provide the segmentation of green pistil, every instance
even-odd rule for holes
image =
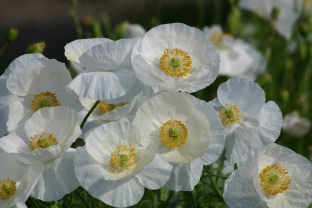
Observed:
[[[172,58],[170,62],[171,66],[174,68],[181,66],[180,65],[180,59],[178,58]]]
[[[228,118],[230,122],[233,122],[234,118],[234,114],[232,110],[230,109],[229,109],[225,111],[225,114],[227,118]]]
[[[49,141],[45,138],[40,138],[38,141],[38,145],[42,148],[46,148],[50,146],[50,145]]]
[[[276,174],[272,174],[269,178],[269,182],[272,183],[277,183],[278,182],[280,178],[279,175]]]
[[[173,138],[177,138],[179,134],[179,130],[175,128],[170,128],[169,131],[169,136]]]
[[[44,107],[50,107],[51,104],[49,100],[47,99],[43,99],[41,103],[41,107],[43,108]]]
[[[9,195],[11,195],[11,184],[7,182],[2,185],[2,189]]]

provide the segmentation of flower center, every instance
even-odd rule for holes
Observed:
[[[16,190],[16,183],[15,181],[10,179],[11,178],[8,178],[2,181],[0,181],[0,198],[2,199],[6,199],[15,194]]]
[[[127,169],[132,166],[136,164],[136,154],[135,149],[136,148],[132,147],[132,144],[128,145],[123,144],[118,146],[117,146],[114,151],[111,155],[110,159],[110,163],[114,165],[114,166],[117,170],[122,169]]]
[[[220,108],[219,111],[219,116],[221,121],[224,126],[232,125],[238,123],[242,118],[241,112],[239,108],[235,105],[231,103],[230,104],[226,104],[225,106]]]
[[[166,146],[170,148],[177,147],[184,145],[185,142],[187,137],[187,129],[186,127],[181,121],[177,120],[168,120],[168,121],[164,123],[161,127],[160,133],[159,137],[160,137],[162,143],[166,145]]]
[[[38,148],[47,148],[53,145],[57,145],[58,144],[57,139],[52,135],[54,134],[49,134],[44,132],[40,135],[36,135],[33,137],[31,137],[30,146],[31,151],[33,151]]]
[[[284,191],[288,189],[290,182],[291,182],[287,171],[284,167],[275,163],[266,167],[265,167],[259,175],[260,185],[261,186],[263,191],[272,196],[273,196],[279,193],[283,193]]]
[[[100,112],[104,114],[105,113],[107,113],[114,110],[115,108],[124,106],[126,104],[123,102],[116,104],[108,104],[102,101],[100,101],[98,107],[99,105],[99,108]]]
[[[160,59],[160,67],[165,74],[169,76],[176,77],[182,77],[188,74],[189,72],[192,68],[192,61],[189,55],[184,51],[180,49],[165,49],[164,53],[163,54]]]
[[[36,111],[40,109],[45,107],[49,107],[60,106],[60,104],[59,104],[55,94],[48,91],[47,92],[43,92],[35,95],[32,101],[32,108]]]
[[[211,43],[215,46],[217,46],[222,39],[224,35],[223,32],[217,31],[213,31],[210,36],[210,39],[209,39]]]

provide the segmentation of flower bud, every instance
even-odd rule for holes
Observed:
[[[289,91],[283,88],[279,90],[279,93],[281,94],[279,94],[282,101],[286,103],[289,101],[289,97],[290,97]]]
[[[296,137],[300,137],[306,134],[310,131],[311,126],[311,122],[308,119],[300,117],[299,113],[296,111],[292,112],[292,113],[285,115],[283,124],[282,129],[283,131],[292,136]]]
[[[18,29],[14,27],[9,27],[6,34],[5,38],[8,43],[12,42],[17,38],[18,34]]]
[[[258,78],[255,82],[259,84],[260,86],[260,87],[264,88],[270,84],[271,84],[272,80],[272,75],[268,73],[264,73],[263,75]]]
[[[280,7],[276,6],[274,6],[271,12],[271,19],[273,20],[277,20],[279,16],[280,12]]]
[[[43,40],[42,42],[37,42],[32,44],[28,46],[25,52],[26,53],[43,53],[43,52],[45,48],[46,44]]]

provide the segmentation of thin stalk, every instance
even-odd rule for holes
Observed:
[[[84,118],[80,126],[81,130],[82,129],[85,123],[90,115],[94,110],[99,103],[101,101],[96,101],[95,103]]]
[[[115,39],[112,27],[110,20],[109,14],[106,11],[101,14],[101,15],[104,28],[106,32],[107,37],[114,40]]]
[[[212,177],[210,177],[210,179],[212,183],[213,187],[222,201],[224,201],[222,193],[217,184],[214,178]]]
[[[198,17],[197,24],[198,28],[202,28],[204,20],[205,12],[205,5],[203,0],[196,0],[197,5],[198,9]]]
[[[155,25],[152,25],[154,26],[152,27],[157,26],[160,24],[160,12],[161,0],[155,0],[155,14],[154,12]]]
[[[202,179],[208,177],[213,177],[220,178],[224,180],[228,179],[227,178],[227,177],[214,174],[207,174],[209,175],[205,175],[201,177]]]
[[[84,197],[80,194],[78,189],[75,190],[76,193],[86,206],[86,207],[90,208],[90,207]]]
[[[196,208],[196,205],[194,197],[192,192],[190,191],[186,191],[184,192],[183,193],[184,199],[187,206],[188,207],[192,208]]]
[[[7,47],[9,43],[7,42],[5,42],[0,51],[0,57],[1,57],[7,48]]]
[[[77,39],[79,39],[83,38],[83,35],[81,26],[78,18],[76,13],[76,9],[78,1],[79,0],[71,0],[70,7],[71,5],[70,11],[71,12],[69,12],[75,26],[77,34]]]
[[[171,199],[174,193],[173,191],[170,191],[170,193],[166,201],[165,202],[163,207],[166,207]]]

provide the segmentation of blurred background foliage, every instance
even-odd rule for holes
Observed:
[[[253,13],[241,10],[237,6],[238,0],[169,0],[165,1],[157,0],[68,0],[42,1],[38,0],[21,1],[17,0],[1,0],[0,5],[0,45],[1,49],[0,56],[0,74],[2,74],[11,61],[24,53],[41,52],[48,58],[53,58],[65,63],[70,70],[69,64],[64,55],[64,46],[75,39],[101,37],[105,37],[116,40],[124,37],[124,27],[130,23],[137,23],[143,26],[147,31],[155,26],[166,23],[181,22],[201,29],[205,26],[216,24],[221,25],[224,31],[236,38],[240,38],[251,44],[264,54],[267,59],[267,72],[256,80],[265,91],[267,101],[272,100],[276,102],[284,115],[296,111],[303,117],[312,120],[312,92],[311,88],[312,72],[312,15],[302,15],[295,25],[292,38],[287,41],[275,31],[270,22],[261,19]],[[217,162],[215,166],[205,166],[203,171],[202,178],[193,192],[198,207],[226,207],[222,197],[223,184],[228,174],[222,174],[224,155]],[[183,193],[175,193],[163,188],[157,191],[146,190],[144,197],[135,207],[186,207]],[[311,129],[306,135],[298,137],[292,136],[282,131],[276,142],[291,149],[312,161],[312,134]],[[198,98],[209,101],[215,98],[218,86],[229,78],[220,75],[212,85],[194,94]],[[63,201],[47,203],[36,201],[41,207],[65,207],[69,196],[65,196]],[[100,207],[109,207],[99,201],[93,199],[84,191],[80,190],[83,196],[91,206]],[[71,200],[78,200],[70,207],[80,207],[82,198],[78,196],[72,196]],[[10,37],[6,37],[9,28],[15,26],[9,29]]]

